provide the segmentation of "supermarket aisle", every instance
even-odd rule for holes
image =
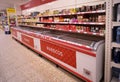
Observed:
[[[34,54],[37,54],[33,52],[28,49],[13,39],[12,39],[10,35],[5,35],[3,31],[0,30],[0,82],[83,82],[79,79],[77,78],[60,68],[56,68],[54,64],[44,58],[39,57],[36,55]]]

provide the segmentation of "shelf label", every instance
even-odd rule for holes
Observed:
[[[41,50],[46,53],[52,56],[65,63],[75,68],[76,68],[76,51],[73,50],[69,48],[65,47],[63,46],[65,45],[59,45],[54,43],[41,40],[40,43],[41,41]]]
[[[91,34],[96,35],[98,33],[93,33]]]
[[[87,32],[83,32],[86,34],[87,34]]]

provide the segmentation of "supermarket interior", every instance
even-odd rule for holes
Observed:
[[[120,82],[120,0],[0,0],[0,82]]]

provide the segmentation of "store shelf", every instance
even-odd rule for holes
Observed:
[[[85,12],[80,12],[72,14],[71,13],[65,14],[59,14],[53,15],[41,16],[39,17],[47,17],[60,16],[65,16],[74,15],[87,14],[94,14],[105,13],[107,11],[105,10],[99,10],[95,11],[91,11]]]
[[[105,25],[105,23],[100,22],[102,23],[98,22],[79,22],[81,23],[75,23],[78,24],[91,25]]]
[[[116,43],[117,42],[112,42],[112,47],[119,47],[120,49],[120,44]]]
[[[119,3],[120,3],[120,0],[113,0],[113,5]]]
[[[39,28],[47,29],[51,30],[55,30],[67,32],[78,33],[83,34],[87,34],[91,35],[100,36],[104,37],[106,35],[102,33],[95,33],[91,32],[79,31],[75,30],[77,31],[68,30],[60,29],[50,28],[37,26],[27,25],[21,25],[23,24],[19,25],[20,26],[30,27]]]
[[[38,24],[69,24],[82,25],[105,25],[105,23],[101,22],[72,22],[74,23],[66,22],[35,22]]]
[[[114,22],[112,23],[113,27],[116,26],[120,26],[120,22]]]
[[[119,82],[117,78],[113,77],[112,78],[111,82]]]
[[[115,67],[120,68],[120,63],[114,63],[112,60],[111,65],[111,67]]]
[[[21,26],[32,27],[41,28],[38,26],[26,25],[20,24],[19,26]]]

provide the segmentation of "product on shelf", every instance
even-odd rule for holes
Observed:
[[[112,79],[114,77],[118,79],[118,81],[116,82],[119,82],[120,80],[120,68],[112,67]]]
[[[54,22],[59,22],[59,17],[54,17]]]
[[[80,12],[80,8],[75,8],[76,13]]]
[[[78,22],[83,22],[83,16],[82,15],[79,15],[77,16]]]
[[[59,22],[64,22],[64,19],[61,15],[59,18]]]
[[[98,22],[105,22],[105,15],[98,15]]]
[[[113,51],[113,61],[116,63],[120,63],[120,48],[114,48]]]
[[[59,10],[54,10],[53,13],[55,15],[59,14]]]
[[[117,32],[116,35],[116,42],[119,43],[120,43],[120,27],[118,27],[116,31]]]
[[[44,26],[44,24],[36,24],[36,26],[43,28]]]
[[[72,8],[69,10],[71,14],[75,14],[76,12],[75,8]]]
[[[120,3],[118,3],[114,5],[113,12],[113,20],[119,22],[120,22]]]
[[[82,6],[80,9],[80,12],[86,12],[86,6]]]

